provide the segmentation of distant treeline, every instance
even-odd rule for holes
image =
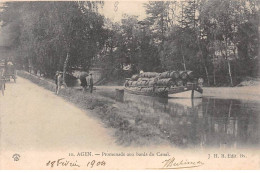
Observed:
[[[139,21],[138,16],[124,15],[121,22],[114,23],[98,12],[106,2],[99,1],[71,2],[5,2],[1,8],[0,17],[2,24],[2,31],[1,36],[7,35],[10,42],[8,50],[13,52],[13,57],[20,67],[26,69],[30,67],[44,74],[48,77],[52,77],[57,69],[68,73],[76,69],[88,71],[92,66],[101,67],[104,77],[110,80],[119,80],[137,73],[141,70],[146,71],[162,72],[168,70],[192,70],[196,76],[203,77],[208,85],[227,85],[234,86],[247,76],[254,77],[258,76],[259,56],[259,11],[260,1],[254,0],[189,0],[185,1],[154,1],[144,4],[147,16],[144,20]],[[123,70],[126,65],[131,68],[127,73]]]

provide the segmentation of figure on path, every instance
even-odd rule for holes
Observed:
[[[89,85],[90,89],[90,93],[94,92],[93,91],[93,78],[91,73],[90,76],[90,81],[89,79],[90,84]]]
[[[57,71],[55,76],[56,90],[57,91],[55,91],[57,95],[58,95],[61,88],[61,86],[63,82],[62,74],[64,73]]]
[[[83,93],[85,91],[86,91],[87,86],[87,82],[86,77],[89,75],[85,73],[84,73],[80,75],[80,80],[82,88]]]

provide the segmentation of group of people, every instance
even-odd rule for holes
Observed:
[[[10,79],[10,75],[11,75],[14,77],[12,78],[15,79],[15,76],[12,75],[14,75],[15,75],[15,69],[14,65],[10,58],[6,58],[8,59],[5,59],[3,64],[1,64],[0,71],[0,89],[2,90],[2,94],[3,94],[3,90],[5,90],[6,84],[5,86],[5,81],[6,81]],[[9,76],[9,79],[8,78]]]
[[[87,88],[89,85],[90,92],[91,94],[93,91],[93,78],[91,73],[88,75],[84,76],[82,75],[80,76],[80,80],[83,92],[84,92],[88,89]],[[61,86],[65,84],[63,81],[64,80],[63,77],[63,72],[57,71],[55,77],[56,88],[55,93],[58,95],[61,88]],[[89,84],[88,86],[87,77],[90,75],[89,80]]]

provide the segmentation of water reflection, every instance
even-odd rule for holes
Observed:
[[[145,145],[157,142],[159,145],[163,140],[180,147],[248,147],[259,146],[259,103],[244,103],[239,100],[228,100],[207,98],[190,100],[191,99],[165,99],[125,94],[124,101],[126,108],[134,112],[133,117],[133,121],[129,120],[131,128],[122,131],[118,131],[116,135],[119,143],[129,145],[136,143],[140,145]]]

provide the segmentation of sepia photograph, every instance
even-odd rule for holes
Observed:
[[[260,76],[259,49],[260,29],[260,0],[171,0],[153,1],[141,0],[127,1],[123,0],[85,1],[0,1],[0,170],[260,170]]]

